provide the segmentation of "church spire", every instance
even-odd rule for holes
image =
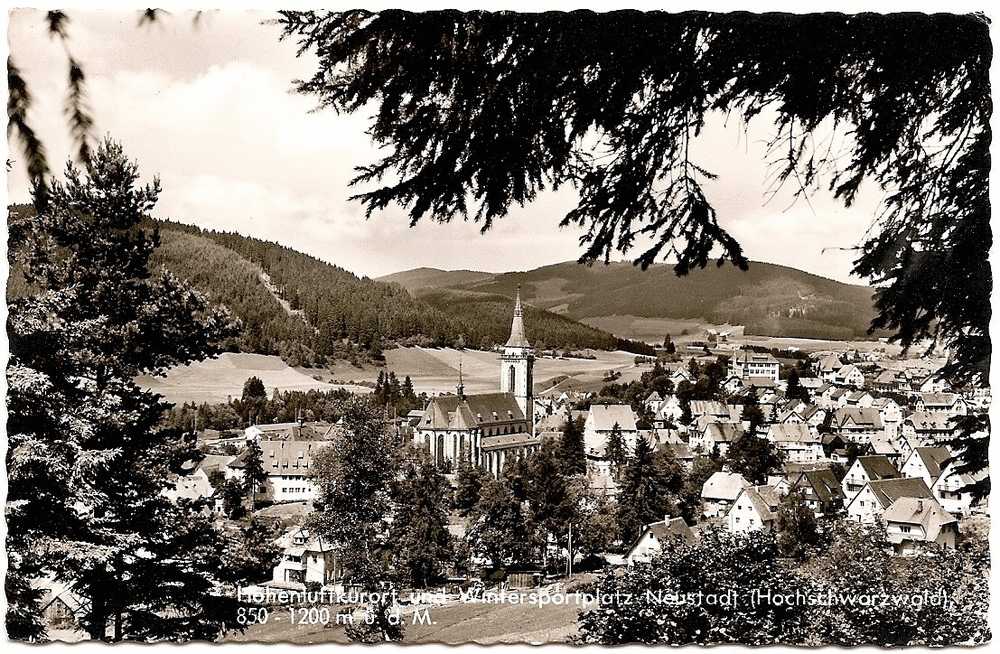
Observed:
[[[523,320],[523,310],[520,295],[520,285],[518,285],[517,290],[514,312],[510,337],[505,345],[508,347],[529,348],[530,345],[525,335]]]

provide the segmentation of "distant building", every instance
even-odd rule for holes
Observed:
[[[959,535],[958,520],[932,498],[899,497],[882,513],[882,519],[885,525],[887,538],[893,546],[896,553],[905,555],[918,553],[926,544],[933,544],[942,548],[953,549],[957,546]]]
[[[865,524],[872,524],[881,519],[885,511],[897,500],[904,497],[918,499],[933,500],[933,495],[923,480],[918,478],[897,478],[869,482],[849,503],[847,507],[848,520]]]
[[[862,445],[868,444],[873,437],[883,434],[884,430],[879,411],[872,408],[842,407],[834,410],[831,425],[832,430],[839,434],[847,440]]]
[[[616,426],[621,434],[627,452],[633,452],[638,437],[637,418],[634,411],[630,405],[605,405],[593,404],[590,409],[584,424],[584,440],[586,453],[590,456],[604,457],[608,440]]]
[[[978,510],[987,510],[986,502],[979,503],[975,501],[969,487],[989,475],[988,469],[984,469],[974,473],[958,473],[958,463],[953,461],[948,463],[932,487],[932,493],[945,510],[956,515],[966,516]]]
[[[917,447],[911,451],[900,467],[900,471],[903,477],[914,477],[923,479],[929,487],[933,487],[945,467],[952,457],[950,452],[946,447]]]
[[[702,490],[703,512],[706,517],[715,517],[725,515],[743,489],[752,486],[747,480],[737,473],[725,472],[720,471],[713,474],[705,483]]]
[[[769,378],[774,382],[778,382],[780,365],[776,358],[769,353],[760,353],[744,349],[734,353],[730,360],[729,375],[744,379],[752,377],[761,378]]]
[[[794,463],[811,463],[825,459],[821,437],[815,429],[803,423],[786,422],[782,423],[769,425],[766,437],[780,451],[785,454],[785,460]]]
[[[296,589],[304,589],[307,583],[317,583],[321,585],[329,585],[341,577],[344,570],[338,563],[332,542],[317,536],[313,536],[304,528],[295,528],[279,537],[275,542],[282,550],[281,558],[273,570],[271,585]]]
[[[626,560],[630,565],[638,563],[648,563],[667,546],[673,543],[689,543],[694,542],[695,538],[691,529],[681,517],[671,518],[667,517],[662,521],[646,525],[629,549]]]
[[[727,526],[730,532],[739,533],[761,530],[771,530],[777,517],[781,502],[781,497],[773,486],[764,485],[755,487],[744,487],[726,514]]]
[[[869,482],[899,478],[901,474],[886,456],[858,456],[845,475],[841,483],[845,498],[849,503]]]

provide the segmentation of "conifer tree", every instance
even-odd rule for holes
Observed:
[[[617,473],[628,459],[628,455],[620,426],[616,421],[613,426],[607,441],[605,455]]]
[[[251,505],[251,512],[255,509],[256,497],[262,486],[267,480],[267,474],[263,466],[263,454],[260,446],[257,441],[252,441],[247,447],[244,462],[243,480],[245,491],[249,497]]]
[[[392,544],[392,562],[402,577],[417,587],[426,587],[440,578],[453,557],[453,546],[451,536],[448,530],[448,497],[449,489],[447,480],[425,456],[423,460],[407,465],[403,479],[398,482],[393,494],[395,507],[389,539]]]
[[[52,181],[45,207],[33,223],[20,250],[26,258],[25,275],[36,292],[14,300],[10,306],[8,501],[7,514],[13,586],[45,569],[86,599],[87,611],[81,622],[92,639],[215,639],[224,624],[234,625],[235,604],[214,593],[222,566],[220,537],[197,503],[173,503],[163,495],[182,464],[196,455],[177,430],[161,429],[159,423],[168,405],[137,386],[133,379],[217,354],[218,344],[238,330],[226,311],[211,308],[206,299],[169,273],[149,271],[149,260],[159,237],[139,227],[161,192],[158,180],[140,187],[137,165],[126,158],[121,146],[106,138],[94,152],[85,170],[68,163],[63,181]],[[24,613],[23,592],[9,596],[12,618]]]
[[[679,513],[674,499],[680,490],[683,479],[677,462],[654,451],[646,439],[638,438],[633,457],[629,458],[621,477],[617,514],[619,539],[626,545],[637,537],[643,525],[663,520],[668,515],[675,516]]]
[[[580,475],[586,473],[586,456],[584,440],[584,433],[582,420],[574,418],[568,414],[565,421],[560,439],[558,456],[566,475]]]
[[[367,642],[395,641],[402,638],[402,625],[391,621],[390,613],[393,608],[388,601],[382,601],[388,589],[396,580],[386,563],[390,542],[386,538],[392,507],[391,497],[394,472],[392,437],[381,408],[374,406],[369,398],[355,396],[346,401],[343,408],[343,428],[330,447],[322,449],[315,459],[316,480],[319,488],[317,511],[310,517],[307,526],[311,531],[331,541],[346,571],[348,582],[359,586],[362,590],[379,596],[379,601],[369,603],[368,610],[372,618],[371,624],[358,624],[347,630],[352,640]]]
[[[473,509],[479,500],[481,489],[489,476],[479,467],[469,462],[467,458],[463,458],[459,463],[456,476],[456,487],[454,493],[454,506],[461,516],[467,516]]]

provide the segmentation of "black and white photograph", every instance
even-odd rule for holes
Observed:
[[[724,10],[695,6],[385,6],[145,8],[126,3],[76,3],[63,9],[28,5],[7,9],[7,121],[4,341],[4,629],[14,643],[174,643],[841,646],[910,647],[980,646],[990,642],[990,422],[992,15],[987,4],[825,9],[746,2]]]

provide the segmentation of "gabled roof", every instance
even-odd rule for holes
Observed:
[[[876,481],[871,481],[867,484],[872,490],[883,509],[888,508],[893,502],[902,497],[932,499],[933,495],[924,480],[920,478],[898,478],[894,479],[884,479]]]
[[[592,420],[592,427],[598,431],[611,431],[616,423],[622,432],[636,431],[636,414],[630,405],[605,405],[595,404],[590,407],[589,415]]]
[[[819,469],[811,469],[803,471],[793,485],[797,487],[807,486],[812,489],[818,500],[826,504],[838,499],[843,500],[844,496],[841,484],[837,479],[831,468],[821,468]]]
[[[709,439],[717,443],[730,443],[734,442],[744,435],[744,430],[741,424],[729,423],[711,422],[704,428],[704,438]]]
[[[630,552],[645,536],[649,532],[658,543],[669,542],[674,539],[679,539],[684,542],[689,543],[694,542],[695,538],[694,533],[686,523],[682,517],[667,518],[663,521],[653,523],[645,525],[639,535],[633,542],[629,549]]]
[[[879,434],[871,438],[870,442],[871,452],[876,455],[895,456],[899,456],[899,452],[897,447],[891,439],[883,435]]]
[[[419,427],[433,429],[470,429],[497,423],[525,420],[524,415],[512,393],[492,393],[460,396],[456,395],[443,395],[430,399]]]
[[[782,423],[780,424],[773,424],[768,427],[767,438],[775,443],[786,443],[821,444],[821,439],[819,434],[808,425],[800,423]]]
[[[891,522],[912,525],[920,525],[923,529],[927,540],[933,541],[939,536],[941,529],[947,525],[958,523],[956,518],[942,508],[940,504],[932,498],[898,497],[884,512],[882,518],[887,523]],[[891,541],[895,534],[890,534]]]
[[[839,369],[836,374],[837,378],[845,378],[849,375],[855,372],[861,372],[856,366],[852,364],[848,364]]]
[[[872,408],[850,407],[843,407],[835,409],[833,417],[833,424],[838,428],[846,426],[849,422],[859,428],[874,429],[881,429],[883,425],[879,411]]]
[[[856,462],[861,466],[869,480],[895,479],[900,477],[900,473],[888,458],[883,455],[873,455],[871,456],[861,456],[857,457]]]
[[[931,478],[935,479],[940,476],[947,463],[952,457],[950,451],[944,447],[939,446],[937,447],[917,447],[911,452],[910,457],[916,456],[919,457]]]
[[[724,472],[720,471],[713,474],[704,484],[701,495],[703,499],[717,500],[721,499],[731,501],[735,500],[743,489],[750,486],[749,482],[738,473]]]
[[[654,390],[645,398],[644,402],[647,403],[654,402],[658,402],[662,401],[662,398],[658,392]]]
[[[906,418],[904,422],[912,425],[916,431],[948,432],[953,431],[953,422],[950,416],[942,412],[922,411],[916,411]]]
[[[825,372],[830,372],[838,370],[844,366],[838,355],[831,354],[819,359],[819,370]]]
[[[730,417],[730,410],[722,402],[707,400],[691,400],[690,405],[692,415],[696,417],[704,415],[709,415],[721,417]]]
[[[774,486],[764,485],[763,486],[749,487],[743,489],[741,495],[745,495],[749,499],[757,514],[761,517],[762,521],[767,522],[773,520],[777,515],[781,502],[781,498]]]

